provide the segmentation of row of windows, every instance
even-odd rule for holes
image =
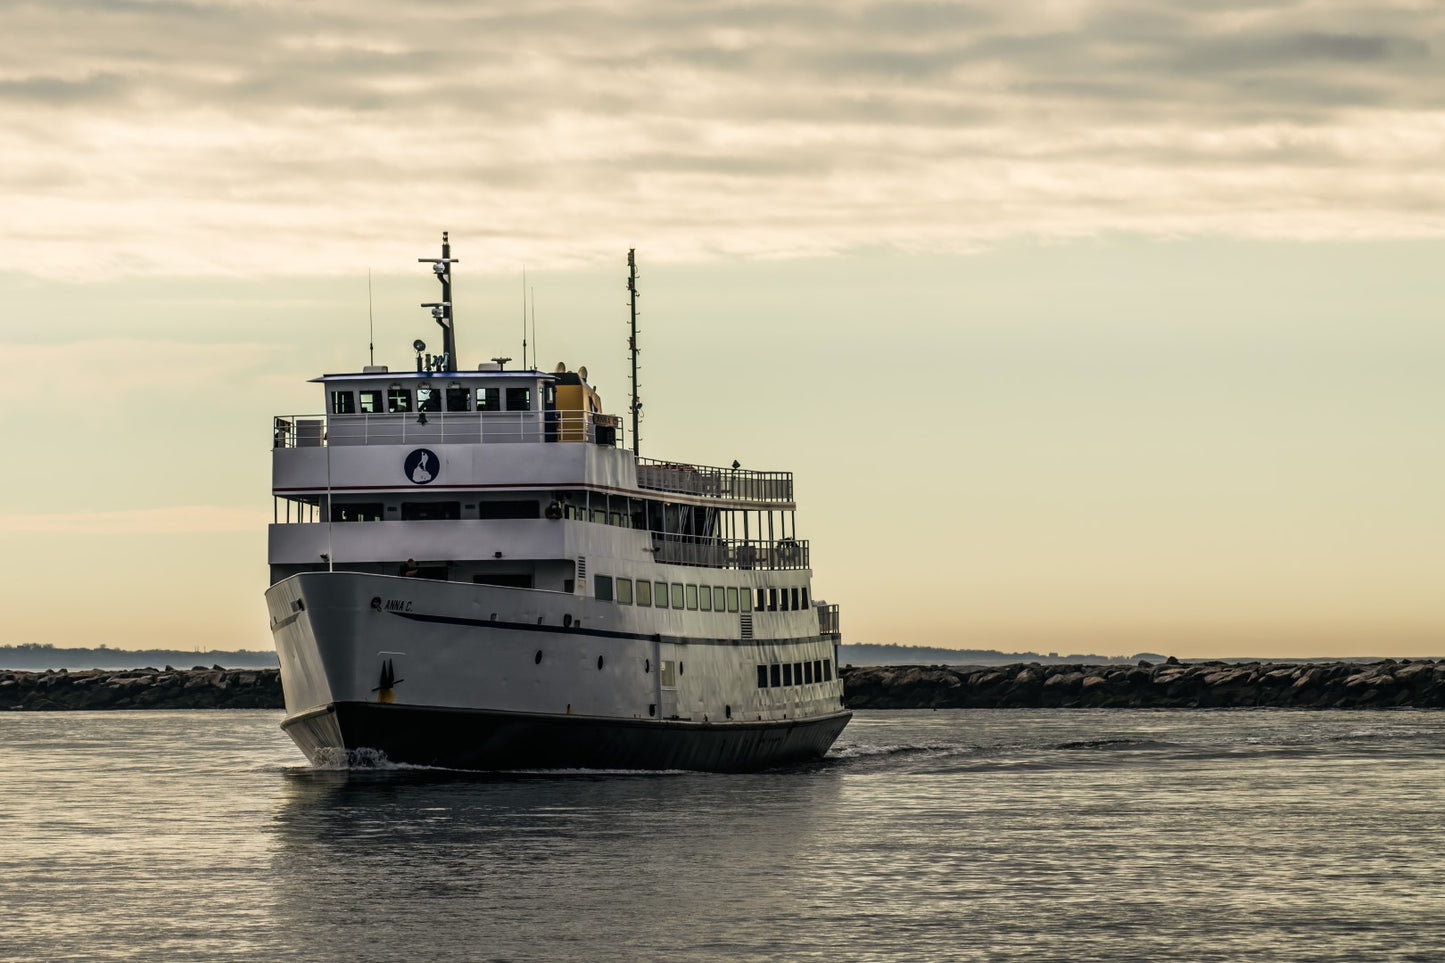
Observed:
[[[752,612],[752,594],[748,590],[735,587],[714,586],[648,581],[598,575],[593,577],[595,598],[605,601],[614,601],[620,604],[703,611]]]
[[[471,388],[459,386],[445,387],[421,386],[413,390],[405,387],[331,392],[331,412],[335,414],[380,413],[439,412],[443,410],[455,412],[478,411],[532,411],[532,387],[509,387],[504,390],[496,387]]]
[[[833,670],[830,659],[805,662],[757,665],[757,684],[760,689],[812,684],[833,681]]]
[[[756,588],[757,599],[756,608],[760,611],[789,611],[809,608],[808,587],[784,588]]]

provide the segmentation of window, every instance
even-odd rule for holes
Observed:
[[[636,603],[640,606],[651,606],[653,602],[652,595],[652,582],[645,580],[638,580],[636,584]]]
[[[478,519],[534,519],[539,517],[539,502],[532,500],[484,501],[477,502]]]
[[[616,581],[616,601],[621,604],[631,605],[633,602],[633,584],[631,579],[625,578],[618,578]]]
[[[355,395],[350,391],[332,391],[331,396],[332,401],[331,412],[337,414],[355,414]]]
[[[813,663],[813,680],[816,682],[820,682],[824,681],[823,677],[822,664],[821,660],[815,660]]]
[[[383,503],[366,503],[346,504],[333,504],[331,514],[333,522],[372,521],[381,521],[383,517]]]
[[[814,680],[813,673],[813,662],[805,662],[803,665],[803,678],[804,684],[812,684]]]
[[[803,587],[801,590],[801,594],[802,608],[807,609],[809,606],[809,592],[807,587]]]
[[[470,389],[459,386],[450,386],[445,390],[446,411],[470,411]]]
[[[833,675],[831,659],[823,659],[824,677],[825,681],[832,681]]]
[[[391,413],[403,413],[411,411],[411,393],[409,389],[401,388],[395,388],[387,390],[387,410]]]
[[[778,664],[772,664],[770,667],[770,687],[779,687],[782,685],[781,678],[781,666]]]
[[[682,583],[672,583],[670,597],[671,607],[675,609],[682,609],[684,606],[684,592]]]
[[[697,586],[689,584],[685,586],[686,608],[690,610],[697,610],[699,606],[698,597]]]
[[[613,583],[611,577],[602,575],[596,575],[593,579],[595,590],[595,596],[598,600],[607,601],[613,601]]]
[[[800,603],[800,597],[799,590],[796,586],[790,589],[791,607],[793,610],[797,610],[801,608]]]
[[[510,411],[531,411],[531,401],[532,389],[528,387],[508,387],[506,391],[506,408]]]
[[[768,605],[767,607],[769,611],[778,611],[778,594],[776,588],[768,588]]]
[[[757,687],[761,689],[768,687],[768,666],[760,663],[757,667]]]
[[[607,520],[607,511],[600,509],[592,509],[590,515],[590,520],[595,523],[606,524]]]
[[[668,586],[666,582],[654,582],[654,596],[656,606],[660,608],[668,608]]]
[[[802,663],[793,663],[795,685],[803,685],[803,680]]]
[[[744,589],[740,593],[741,610],[746,613],[752,611],[752,595],[750,591]]]
[[[789,592],[787,588],[779,588],[780,598],[779,610],[786,611],[790,610],[789,599]]]
[[[496,387],[481,387],[476,390],[476,407],[478,411],[501,411],[500,396],[500,390]]]
[[[712,611],[712,593],[709,586],[701,586],[699,589],[698,598],[699,608],[703,611]]]
[[[739,608],[739,590],[735,587],[728,587],[726,590],[727,595],[726,600],[726,610],[730,612],[737,612]]]
[[[782,668],[783,682],[783,686],[791,686],[794,684],[793,679],[793,664],[783,664]]]
[[[713,609],[720,612],[726,610],[726,596],[725,589],[721,586],[714,586],[712,589],[713,603]]]
[[[417,410],[427,412],[439,412],[441,408],[441,393],[439,389],[429,385],[424,385],[417,388],[416,394]]]
[[[364,413],[381,413],[383,409],[382,391],[378,390],[364,390],[359,393],[360,411]]]
[[[762,588],[758,588],[756,591],[757,595],[757,608],[760,612],[766,610],[766,590]]]
[[[401,506],[401,520],[455,520],[460,518],[460,501],[446,501],[444,502],[403,502]]]

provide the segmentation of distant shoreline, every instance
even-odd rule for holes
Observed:
[[[840,671],[847,707],[855,709],[1030,708],[1219,708],[1274,707],[1310,709],[1397,708],[1445,708],[1445,661],[1421,660],[1315,663],[1169,662],[1095,665],[1020,663],[1001,666],[844,666]],[[21,671],[0,669],[0,711],[63,711],[157,709],[281,709],[284,704],[278,668],[227,668],[217,665],[187,669],[165,668]]]

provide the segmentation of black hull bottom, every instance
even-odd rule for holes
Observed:
[[[553,716],[366,703],[337,703],[288,718],[282,726],[312,762],[347,762],[368,751],[383,753],[390,762],[473,770],[565,769],[752,771],[821,758],[852,717],[848,711],[809,720],[748,723],[707,724]]]

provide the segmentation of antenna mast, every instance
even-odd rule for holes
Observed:
[[[525,266],[523,266],[522,273],[522,326],[523,330],[522,349],[522,369],[526,371],[527,361],[527,312],[528,304]]]
[[[368,303],[369,325],[369,364],[374,366],[374,315],[372,289],[372,271],[368,267]]]
[[[631,390],[632,450],[635,458],[639,456],[639,427],[641,403],[639,395],[638,368],[637,319],[637,273],[635,259],[635,249],[629,249],[628,258],[629,275],[628,280],[628,288],[630,296],[630,335],[628,340],[631,365]]]
[[[438,369],[454,373],[457,369],[451,289],[451,265],[459,260],[451,257],[448,232],[443,232],[442,251],[442,258],[419,258],[418,262],[431,263],[434,272],[442,286],[442,298],[440,302],[424,303],[420,306],[432,308],[432,316],[443,329],[443,363]]]

